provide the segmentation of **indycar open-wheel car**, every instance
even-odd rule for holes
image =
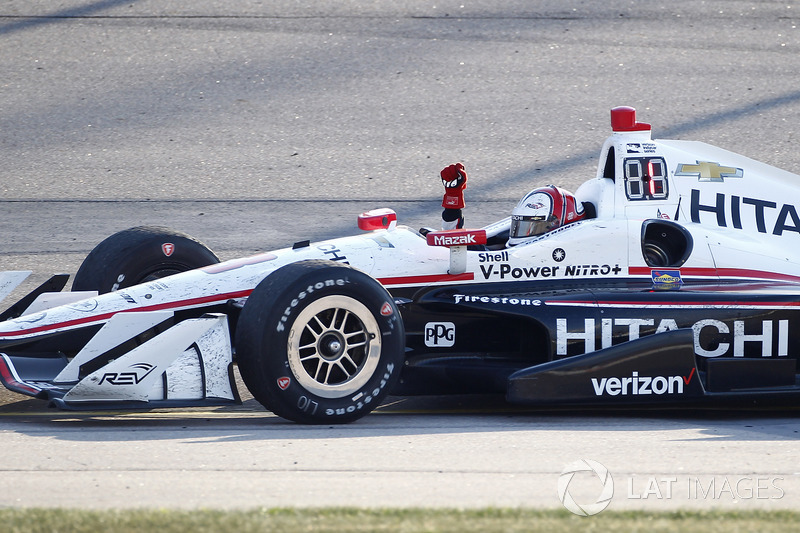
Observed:
[[[386,396],[487,392],[504,394],[508,401],[546,408],[601,407],[800,406],[800,176],[701,142],[652,139],[650,125],[638,122],[632,107],[611,110],[612,133],[601,148],[596,175],[574,192],[582,214],[543,234],[512,238],[511,216],[482,228],[435,231],[402,227],[391,209],[370,210],[358,216],[359,234],[319,242],[302,241],[281,249],[222,262],[202,243],[166,228],[136,228],[112,236],[88,255],[70,292],[62,291],[69,276],[56,276],[0,314],[0,380],[7,388],[65,409],[146,408],[228,404],[240,401],[233,368],[237,363],[246,386],[268,410],[300,423],[348,423],[372,411]],[[0,297],[6,297],[30,272],[0,272]]]

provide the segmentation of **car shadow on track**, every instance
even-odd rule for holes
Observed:
[[[242,404],[222,407],[115,411],[63,411],[48,407],[45,402],[2,391],[0,395],[0,420],[4,430],[70,441],[145,441],[181,438],[220,442],[273,439],[355,438],[365,437],[496,432],[564,431],[579,432],[609,431],[622,432],[667,431],[692,429],[700,434],[691,440],[784,441],[800,440],[800,410],[749,410],[577,409],[538,409],[506,403],[502,395],[479,395],[390,397],[374,412],[351,424],[310,426],[293,423],[273,415],[251,398],[245,398]]]

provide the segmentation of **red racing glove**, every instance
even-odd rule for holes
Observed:
[[[467,184],[467,175],[463,163],[457,163],[444,168],[440,173],[445,192],[442,203],[442,206],[447,209],[462,209],[465,205],[463,192]]]

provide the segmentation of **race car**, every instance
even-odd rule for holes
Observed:
[[[376,408],[387,395],[503,392],[509,402],[554,408],[569,407],[795,405],[800,401],[797,367],[800,344],[800,215],[800,176],[700,142],[652,139],[650,125],[638,122],[634,108],[611,109],[611,134],[601,149],[597,174],[575,191],[585,217],[523,242],[509,244],[510,216],[480,229],[418,230],[400,225],[392,209],[369,210],[357,218],[361,234],[319,242],[299,242],[289,247],[222,263],[202,242],[166,228],[138,227],[110,236],[86,257],[68,293],[65,278],[57,276],[0,315],[0,379],[8,389],[39,398],[64,409],[145,408],[217,404],[240,401],[233,370],[236,364],[247,388],[267,410],[300,423],[341,423],[356,420]],[[6,295],[27,273],[9,271],[0,275],[0,289]]]

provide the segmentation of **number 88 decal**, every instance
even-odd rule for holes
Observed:
[[[668,194],[666,167],[664,159],[660,158],[629,158],[624,161],[624,168],[626,187],[626,194],[629,200],[658,200],[667,198]]]

